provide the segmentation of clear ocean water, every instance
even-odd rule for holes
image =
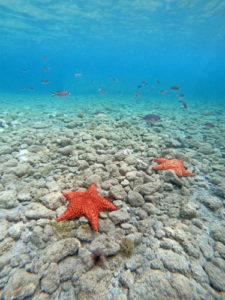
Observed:
[[[0,229],[0,299],[224,299],[225,285],[225,191],[225,2],[221,0],[75,0],[56,1],[46,0],[0,0]],[[68,205],[61,195],[62,191],[85,191],[92,183],[96,184],[99,194],[118,206],[118,216],[112,212],[99,217],[99,232],[83,231],[82,226],[89,224],[87,218],[75,218],[59,230],[54,219],[65,211]],[[153,171],[156,157],[178,160],[184,159],[184,167],[194,173],[196,177],[181,177],[168,170]],[[94,266],[93,251],[100,247],[105,260],[104,267]],[[121,254],[125,237],[134,244],[134,251],[124,258]],[[78,252],[63,248],[60,243],[73,244],[75,239],[80,243]],[[107,238],[111,238],[111,245],[108,250]],[[56,251],[62,247],[61,255]]]

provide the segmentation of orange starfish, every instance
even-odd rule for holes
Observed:
[[[62,192],[62,193],[69,202],[67,209],[60,217],[56,218],[56,222],[57,221],[67,220],[82,216],[87,217],[91,224],[93,229],[98,232],[98,216],[101,211],[108,210],[117,210],[117,207],[110,202],[106,199],[98,195],[96,187],[94,183],[84,192],[70,192],[66,193]]]
[[[153,167],[152,168],[152,169],[157,170],[161,169],[164,170],[170,169],[175,171],[177,175],[181,177],[182,176],[194,176],[196,175],[192,173],[185,169],[182,163],[184,161],[183,159],[179,160],[169,160],[162,158],[155,158],[155,161],[159,164]]]

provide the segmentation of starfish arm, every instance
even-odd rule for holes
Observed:
[[[152,168],[152,169],[157,170],[159,170],[164,169],[162,165],[163,164],[158,164],[160,165],[157,165],[153,167]]]
[[[96,195],[97,193],[97,189],[95,184],[93,183],[88,189],[85,193],[86,193],[90,196]]]
[[[167,159],[161,158],[155,158],[154,160],[159,163],[162,163],[167,161]]]
[[[177,169],[173,169],[178,176],[181,177],[183,176],[183,172],[181,168],[175,168]]]
[[[67,209],[62,215],[57,218],[56,217],[56,221],[61,221],[70,219],[74,218],[74,217],[71,212]]]
[[[195,176],[195,174],[187,170],[186,169],[183,173],[183,176]]]
[[[74,200],[72,200],[74,196],[75,195],[76,195],[75,197],[77,198],[82,197],[84,193],[83,192],[79,192],[80,191],[76,192],[69,192],[65,193],[67,192],[62,192],[62,195],[70,202]]]
[[[100,211],[109,210],[113,211],[118,209],[117,208],[113,203],[112,203],[106,199],[102,197],[100,197],[99,200],[100,200],[99,203],[99,207]]]
[[[84,214],[83,213],[81,209],[78,209],[74,210],[73,206],[69,204],[66,210],[62,215],[57,218],[56,217],[56,221],[59,221],[73,219],[79,217],[80,217]]]
[[[98,225],[99,213],[96,209],[92,208],[88,209],[85,209],[84,216],[85,214],[85,216],[89,221],[93,229],[93,230],[98,231]]]

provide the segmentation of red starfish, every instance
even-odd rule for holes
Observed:
[[[56,218],[56,221],[69,220],[78,217],[83,216],[87,217],[91,224],[93,229],[98,232],[98,216],[101,211],[108,210],[117,210],[117,207],[110,202],[106,199],[98,195],[96,187],[94,183],[84,192],[70,192],[66,193],[62,192],[62,193],[66,198],[69,202],[67,209],[60,217]]]
[[[155,158],[155,161],[159,164],[153,167],[152,168],[152,169],[157,170],[161,169],[164,170],[170,169],[175,171],[177,175],[181,177],[182,176],[194,176],[196,175],[192,173],[185,169],[182,163],[185,160],[169,160],[162,158]]]

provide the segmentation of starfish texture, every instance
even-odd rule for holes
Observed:
[[[94,183],[84,192],[72,192],[62,193],[69,202],[67,209],[60,217],[56,218],[56,221],[68,220],[74,218],[83,216],[87,217],[92,226],[95,231],[98,231],[98,217],[100,212],[105,210],[109,210],[114,211],[118,208],[106,199],[98,195],[96,187]]]
[[[195,176],[195,174],[190,172],[184,168],[183,164],[182,164],[184,160],[168,160],[164,158],[155,158],[155,161],[159,164],[153,167],[152,168],[152,169],[157,170],[165,170],[170,169],[175,171],[177,175],[181,177],[182,176]]]

